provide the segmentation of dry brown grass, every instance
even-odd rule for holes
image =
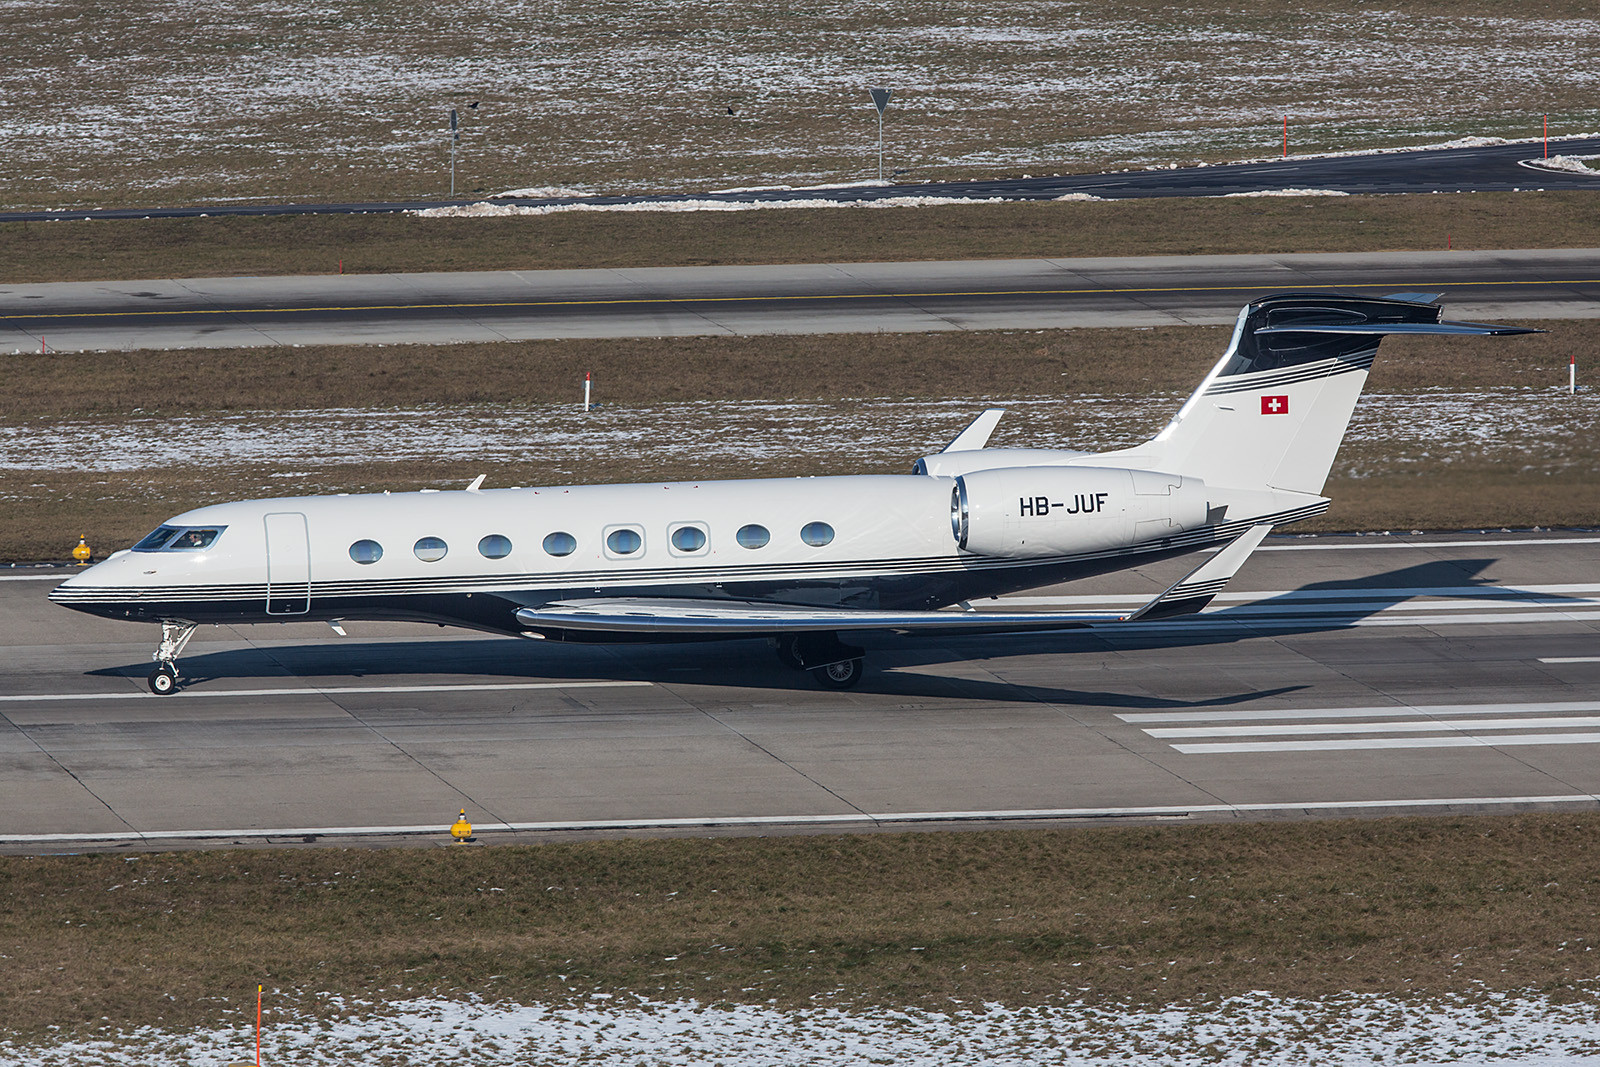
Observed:
[[[1197,384],[1227,345],[1227,327],[1161,327],[1130,330],[1073,330],[532,341],[478,344],[192,350],[175,360],[170,354],[140,352],[6,357],[7,386],[0,398],[0,418],[7,420],[137,411],[146,415],[188,412],[471,404],[568,403],[580,397],[582,373],[594,372],[600,402],[632,404],[690,400],[823,399],[868,396],[928,397],[1186,391]],[[1576,355],[1582,368],[1600,366],[1600,334],[1587,319],[1525,322],[1549,332],[1505,341],[1464,342],[1448,338],[1391,338],[1368,381],[1373,391],[1551,385],[1565,381],[1568,356]]]
[[[1020,203],[897,209],[830,209],[678,214],[562,214],[531,218],[425,219],[401,215],[13,223],[0,225],[6,255],[0,262],[0,282],[16,282],[336,273],[341,260],[348,273],[1033,257],[1423,250],[1464,249],[1600,247],[1600,198],[1585,192],[1242,200],[1177,198],[1095,203]]]
[[[1314,997],[1348,991],[1411,996],[1535,989],[1559,998],[1593,982],[1600,967],[1591,949],[1600,916],[1600,818],[1589,814],[1075,830],[609,842],[442,850],[298,850],[0,859],[0,1025],[15,1032],[219,1023],[264,981],[280,1009],[334,1014],[322,993],[383,1000],[431,993],[552,1002],[598,990],[715,1001],[949,1007],[948,997],[1022,1005],[1073,999],[1153,1005],[1259,991]]]
[[[601,192],[853,180],[875,175],[875,120],[863,87],[878,82],[897,88],[885,127],[888,166],[925,179],[1100,169],[1135,162],[1214,160],[1276,154],[1284,114],[1297,151],[1435,142],[1464,134],[1536,137],[1541,113],[1552,112],[1556,132],[1594,129],[1595,8],[1590,0],[1444,2],[1381,9],[1357,0],[1176,5],[1140,0],[1084,5],[918,0],[887,6],[816,0],[797,6],[742,2],[641,5],[618,0],[540,6],[447,4],[436,0],[332,0],[312,10],[293,5],[195,6],[163,0],[124,5],[55,0],[0,9],[0,128],[8,147],[0,195],[5,204],[175,204],[230,199],[389,199],[444,195],[449,183],[448,108],[462,109],[459,189],[466,194],[524,186],[572,186]]]

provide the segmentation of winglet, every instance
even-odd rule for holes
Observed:
[[[465,491],[474,493],[479,492],[487,476],[480,473],[467,487]]]
[[[1156,598],[1128,617],[1125,621],[1148,621],[1197,613],[1208,605],[1211,601],[1237,573],[1249,556],[1272,529],[1272,524],[1259,524],[1253,526]]]
[[[983,449],[1004,413],[1006,409],[998,408],[990,408],[982,412],[940,452],[944,453]]]

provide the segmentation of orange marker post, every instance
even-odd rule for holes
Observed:
[[[258,984],[257,1026],[256,1039],[256,1067],[260,1067],[261,1061],[261,1029],[262,1007],[262,993],[263,989],[262,985]]]

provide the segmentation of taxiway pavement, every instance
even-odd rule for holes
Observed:
[[[1590,318],[1600,309],[1600,249],[1554,250],[1179,256],[900,263],[564,270],[165,280],[0,286],[0,352],[217,348],[303,344],[472,342],[574,337],[634,337],[1226,324],[1247,300],[1273,291],[1440,293],[1454,318]]]
[[[624,647],[553,646],[428,628],[352,623],[344,640],[319,625],[206,628],[182,659],[190,689],[161,699],[144,691],[154,629],[90,618],[49,604],[43,596],[62,572],[7,571],[0,581],[0,848],[29,852],[181,844],[438,841],[463,806],[485,840],[609,833],[813,831],[941,824],[1024,825],[1068,820],[1257,818],[1600,807],[1600,533],[1541,533],[1271,539],[1205,619],[1047,636],[873,642],[864,684],[846,693],[825,692],[780,666],[762,642]],[[1132,603],[1174,576],[1150,571],[1039,593],[1018,603]]]

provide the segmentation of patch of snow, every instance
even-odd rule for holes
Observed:
[[[1066,194],[1053,198],[1054,202],[1079,202],[1102,201],[1106,199],[1095,195],[1075,192]]]
[[[1590,165],[1588,161],[1600,160],[1600,155],[1585,155],[1577,156],[1558,155],[1550,157],[1521,161],[1523,166],[1531,168],[1580,173],[1592,176],[1600,176],[1600,169]]]
[[[542,205],[495,204],[484,202],[464,206],[423,209],[407,213],[426,218],[476,218],[544,215],[565,212],[732,212],[783,209],[845,208],[888,208],[998,203],[1004,200],[1000,197],[970,198],[935,196],[898,196],[863,200],[842,201],[818,198],[758,201],[684,200],[601,204],[585,202]]]
[[[399,409],[334,409],[117,417],[39,418],[0,427],[0,470],[119,472],[196,467],[313,471],[336,480],[338,467],[380,459],[396,462],[480,462],[487,465],[538,464],[552,482],[570,478],[595,454],[635,456],[639,477],[684,464],[684,441],[693,441],[695,461],[777,473],[797,454],[812,456],[839,473],[908,466],[912,458],[941,449],[978,411],[996,404],[993,397],[930,399],[883,397],[830,401],[687,401],[647,405],[605,405],[605,381],[594,383],[599,406],[586,415],[581,409],[582,382],[575,381],[572,405],[469,405]],[[1558,387],[1368,395],[1357,405],[1340,454],[1341,470],[1405,469],[1455,456],[1521,465],[1534,456],[1539,470],[1563,470],[1586,460],[1587,442],[1600,434],[1600,406],[1588,395],[1567,396],[1563,367]],[[1159,431],[1184,398],[1181,394],[1090,393],[1003,399],[1012,410],[994,435],[996,446],[1100,450],[1132,446]]]
[[[546,199],[585,197],[595,195],[592,190],[554,186],[537,186],[510,190],[493,194],[493,198]]]
[[[1296,188],[1288,188],[1276,190],[1262,190],[1221,194],[1220,198],[1292,197],[1342,197],[1350,195],[1346,191],[1322,189]]]
[[[939,1013],[916,1008],[859,1012],[830,1008],[787,1010],[761,1006],[605,997],[562,1007],[423,998],[383,1005],[347,1005],[348,1017],[331,1023],[274,1017],[263,1031],[262,1061],[314,1067],[378,1062],[396,1067],[564,1067],[573,1063],[649,1064],[653,1067],[763,1067],[776,1063],[805,1067],[851,1067],[875,1063],[912,1063],[925,1067],[990,1064],[1000,1067],[1097,1067],[1108,1062],[1158,1062],[1169,1067],[1221,1064],[1230,1067],[1357,1067],[1397,1061],[1446,1065],[1512,1060],[1521,1067],[1594,1067],[1600,1063],[1596,1005],[1591,994],[1557,1002],[1534,993],[1455,995],[1418,1003],[1387,996],[1344,994],[1321,1000],[1281,997],[1257,991],[1204,1006],[1177,1004],[1140,1010],[1077,1004],[1011,1009],[994,1004]],[[30,1043],[0,1041],[0,1058],[13,1067],[130,1067],[158,1061],[172,1067],[198,1067],[253,1058],[252,1019],[231,1027],[178,1032],[149,1027],[109,1036]]]

